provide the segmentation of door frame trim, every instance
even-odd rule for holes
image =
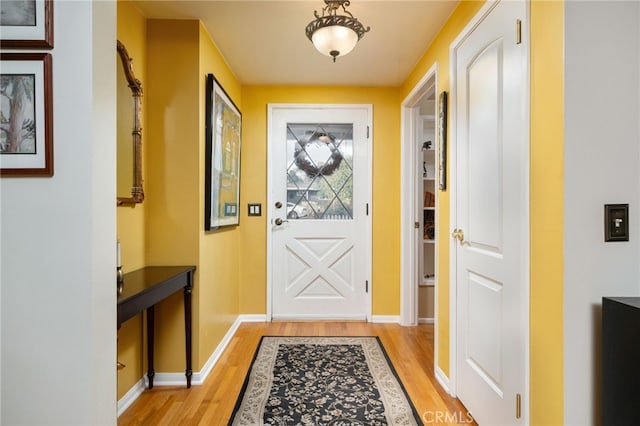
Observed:
[[[524,337],[524,387],[522,398],[522,424],[530,424],[530,412],[530,222],[530,143],[531,100],[530,63],[530,21],[531,16],[530,7],[530,0],[522,0],[525,4],[525,20],[522,27],[522,39],[526,49],[525,55],[526,59],[524,82],[525,86],[524,101],[524,113],[526,118],[524,126],[526,149],[526,155],[523,162],[528,166],[522,170],[526,175],[524,181],[523,196],[526,200],[525,225],[521,230],[521,241],[523,253],[523,267],[522,280],[524,287],[522,294],[521,309],[522,328],[520,332]],[[448,158],[450,202],[450,226],[449,233],[456,228],[457,206],[456,202],[457,192],[457,155],[452,155],[459,144],[456,143],[457,97],[456,71],[457,65],[457,50],[475,29],[498,4],[501,0],[488,0],[453,41],[449,47],[450,68],[449,72],[450,84],[448,132],[450,136],[448,143],[450,149]],[[457,395],[457,302],[457,259],[456,244],[450,243],[450,280],[449,355],[449,377],[451,395]]]
[[[435,86],[435,92],[439,91],[437,77],[438,61],[431,66],[402,102],[401,107],[401,192],[401,233],[400,256],[400,321],[402,326],[413,326],[418,324],[418,272],[419,234],[414,227],[414,223],[418,220],[416,216],[416,192],[417,188],[416,179],[417,175],[416,160],[419,153],[418,146],[415,142],[417,125],[417,118],[416,109],[428,91]],[[434,286],[434,328],[437,328],[437,307],[438,287],[436,282]],[[434,352],[437,353],[438,337],[434,332]],[[437,281],[437,250],[435,250],[435,272]],[[439,191],[436,190],[436,205],[438,205]],[[428,84],[431,79],[435,80],[433,84]]]
[[[365,276],[368,277],[369,290],[366,296],[366,317],[368,322],[372,322],[372,295],[373,291],[372,268],[372,258],[373,208],[372,204],[373,162],[373,104],[323,104],[267,103],[267,174],[266,219],[265,224],[266,228],[266,278],[267,284],[266,305],[266,321],[272,321],[273,317],[272,303],[273,299],[273,281],[272,277],[273,271],[272,264],[273,260],[272,245],[272,226],[274,219],[271,207],[273,201],[271,197],[272,179],[273,146],[274,142],[271,135],[273,131],[271,118],[274,110],[283,109],[364,109],[367,113],[367,124],[369,128],[369,136],[366,140],[367,146],[367,171],[365,197],[365,201],[369,206],[369,213],[366,217],[366,227],[368,232],[365,238]]]

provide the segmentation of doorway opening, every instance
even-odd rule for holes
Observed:
[[[435,328],[437,313],[437,241],[438,237],[436,224],[438,203],[437,150],[436,110],[437,104],[437,64],[434,64],[427,72],[402,103],[402,139],[401,168],[402,172],[401,211],[401,324],[407,326],[415,325],[419,323],[433,323]],[[437,353],[438,337],[434,332],[434,347]]]

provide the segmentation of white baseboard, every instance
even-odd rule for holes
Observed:
[[[418,323],[425,324],[434,324],[434,318],[419,318],[418,321]]]
[[[266,314],[246,314],[244,315],[240,315],[238,318],[240,322],[240,323],[247,322],[267,322],[267,318]]]
[[[266,321],[266,315],[241,315],[236,319],[212,354],[199,372],[194,372],[191,381],[192,385],[202,385],[231,340],[233,336],[242,322],[251,322]],[[148,385],[148,380],[145,374],[118,402],[118,410],[117,415],[120,416],[146,389]],[[154,386],[177,386],[186,384],[186,378],[184,373],[168,373],[156,372],[154,376]]]
[[[399,324],[400,322],[400,316],[382,315],[373,315],[371,321],[373,323],[395,323]]]
[[[119,417],[146,389],[146,376],[138,381],[117,403],[117,416]]]
[[[154,387],[171,386],[179,386],[183,385],[186,386],[186,377],[184,372],[169,373],[157,372],[154,375]],[[148,387],[148,379],[146,375],[142,378],[145,382],[145,387]],[[197,373],[193,373],[192,378],[192,385],[196,385],[194,378]]]
[[[201,371],[193,374],[192,380],[192,384],[199,385],[203,384],[209,374],[230,342],[242,322],[266,322],[266,315],[240,315],[234,322],[212,354],[204,365]]]
[[[202,385],[215,364],[216,363],[231,340],[242,321],[239,316],[231,326],[223,338],[209,358],[205,363],[199,372],[193,372],[191,381],[192,385]],[[177,386],[186,384],[185,374],[176,372],[168,373],[156,372],[154,378],[154,386]]]
[[[437,381],[450,396],[456,397],[456,395],[452,392],[450,384],[449,379],[440,368],[436,366],[435,371],[435,377]]]
[[[192,380],[192,384],[198,385],[202,385],[213,368],[230,342],[233,336],[242,322],[242,318],[238,317],[231,326],[223,338],[209,358],[205,363],[200,371],[193,374]]]

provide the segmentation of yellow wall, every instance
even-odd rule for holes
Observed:
[[[400,178],[400,91],[393,88],[335,87],[248,86],[243,88],[243,138],[241,200],[242,207],[249,202],[261,202],[264,209],[262,217],[248,217],[244,208],[240,209],[242,216],[240,251],[242,255],[240,273],[240,312],[247,314],[264,314],[266,310],[266,230],[267,188],[266,183],[267,103],[353,103],[373,105],[373,199],[372,208],[373,230],[372,310],[374,315],[399,315],[399,258],[400,238],[399,194]]]
[[[126,47],[130,56],[133,60],[133,69],[136,76],[142,83],[143,91],[143,96],[141,100],[141,122],[143,141],[142,145],[143,161],[144,166],[147,152],[145,143],[146,139],[146,108],[147,100],[145,96],[146,84],[146,20],[136,7],[128,0],[118,0],[117,9],[118,16],[117,37]],[[129,206],[120,206],[117,210],[117,225],[118,237],[121,242],[121,251],[123,260],[123,268],[125,272],[131,271],[142,267],[145,262],[144,241],[145,229],[144,225],[145,209],[145,203]],[[146,169],[143,165],[143,180],[146,180]],[[118,56],[117,67],[123,66]]]
[[[147,24],[147,61],[149,71],[147,89],[148,120],[152,125],[147,133],[147,162],[148,178],[145,203],[147,208],[146,225],[147,265],[198,265],[199,257],[199,162],[200,124],[198,98],[199,94],[198,69],[198,59],[199,25],[197,21],[149,20]],[[176,294],[156,307],[156,324],[161,333],[156,333],[156,371],[184,371],[184,345],[175,344],[184,340],[182,296]],[[193,327],[198,330],[199,270],[196,270],[193,296],[194,300]],[[193,342],[194,353],[198,354],[199,340],[196,335]]]
[[[531,80],[530,187],[531,252],[530,257],[530,346],[531,385],[530,390],[531,424],[563,424],[563,358],[562,327],[562,262],[563,148],[563,1],[532,1],[531,6]],[[403,85],[402,94],[404,98],[434,63],[438,62],[438,91],[450,91],[449,72],[449,45],[482,6],[484,2],[462,2],[457,8]],[[439,341],[438,366],[449,376],[450,343],[449,338],[449,238],[443,238],[438,242],[439,258],[438,337]],[[440,192],[438,218],[440,236],[449,234],[450,201],[448,192]]]
[[[193,295],[194,301],[193,323],[194,331],[194,370],[198,371],[213,352],[238,314],[238,228],[229,227],[213,232],[204,233],[204,175],[205,79],[207,73],[213,73],[241,109],[240,87],[215,46],[198,21],[172,20],[149,20],[148,25],[148,66],[155,71],[149,74],[149,118],[154,124],[149,133],[149,170],[147,232],[147,264],[193,264],[197,266]],[[157,371],[180,371],[184,369],[184,348],[176,343],[183,340],[183,311],[180,294],[156,307],[162,334],[157,337]]]
[[[242,110],[241,87],[203,26],[199,24],[199,56],[200,60],[198,76],[194,77],[199,83],[199,154],[199,182],[198,233],[200,240],[200,254],[199,265],[200,287],[199,301],[200,317],[199,332],[200,338],[199,357],[201,366],[214,351],[238,315],[240,254],[239,249],[239,241],[245,222],[241,222],[241,228],[227,227],[217,231],[204,233],[204,215],[205,137],[204,133],[205,123],[205,79],[207,74],[212,73],[239,109]],[[240,212],[244,211],[240,203]]]
[[[198,372],[218,345],[238,314],[239,234],[237,227],[229,227],[209,233],[204,233],[204,168],[205,78],[207,73],[213,73],[240,108],[241,88],[207,33],[198,21],[174,20],[147,20],[127,1],[121,1],[119,9],[119,36],[129,49],[132,57],[145,58],[149,72],[144,75],[145,115],[152,124],[144,134],[145,157],[144,162],[146,199],[142,205],[119,208],[118,223],[123,246],[122,259],[127,271],[150,265],[196,265],[193,299],[193,369]],[[184,313],[181,293],[177,293],[156,307],[156,327],[155,356],[156,371],[167,372],[184,371]],[[146,361],[142,348],[142,322],[139,316],[123,324],[119,334],[119,360],[128,366],[119,373],[118,398],[122,397],[144,374]],[[130,225],[132,212],[139,212],[135,223]]]
[[[145,107],[147,102],[144,93],[146,89],[146,20],[136,7],[128,0],[119,0],[117,4],[117,37],[126,47],[130,56],[133,60],[133,67],[136,77],[142,82],[143,92],[141,114],[143,165],[143,179],[146,180],[146,133],[146,120]],[[124,272],[129,272],[145,266],[145,203],[129,206],[121,206],[117,208],[117,227],[118,237],[121,243],[121,254]],[[122,397],[143,375],[142,332],[142,326],[141,315],[136,317],[124,323],[118,333],[118,360],[127,366],[118,373],[118,398]],[[119,57],[116,62],[118,67],[122,66]]]
[[[563,189],[564,101],[563,95],[564,65],[564,1],[533,1],[531,5],[531,89],[530,214],[531,218],[530,291],[530,381],[531,425],[555,425],[563,423],[564,388],[563,390],[563,216],[564,193]]]

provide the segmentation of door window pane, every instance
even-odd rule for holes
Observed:
[[[296,124],[288,123],[287,128],[287,215],[289,219],[316,219],[349,220],[353,219],[353,124]]]

